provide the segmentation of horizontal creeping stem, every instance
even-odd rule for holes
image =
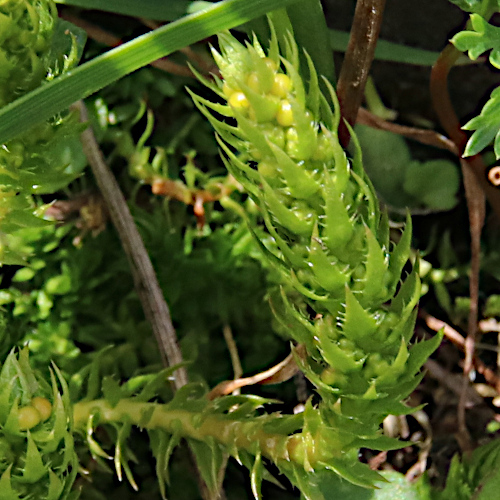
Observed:
[[[81,402],[74,405],[73,417],[75,431],[85,432],[87,423],[90,417],[97,414],[99,424],[109,424],[126,422],[144,429],[160,429],[170,434],[179,433],[185,438],[203,441],[212,438],[228,450],[244,450],[252,454],[260,453],[276,463],[291,462],[304,466],[305,460],[308,467],[316,468],[321,463],[327,463],[332,453],[317,445],[310,434],[299,433],[290,435],[265,432],[260,421],[245,421],[233,420],[222,415],[208,415],[201,417],[199,413],[176,409],[169,409],[167,405],[139,402],[129,399],[123,399],[114,407],[103,399]]]

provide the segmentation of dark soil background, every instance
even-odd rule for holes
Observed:
[[[387,0],[380,37],[381,39],[423,49],[440,52],[452,36],[464,28],[468,15],[447,0],[421,0],[417,2],[409,0]],[[435,122],[437,121],[431,105],[429,90],[430,67],[405,65],[386,62],[374,61],[371,72],[379,91],[387,106],[397,110],[402,118],[419,116]],[[469,118],[477,114],[489,96],[490,91],[499,83],[499,74],[486,64],[474,65],[474,71],[468,66],[458,67],[452,70],[450,78],[450,93],[458,115],[464,123]],[[329,27],[349,32],[355,8],[355,0],[323,0]]]

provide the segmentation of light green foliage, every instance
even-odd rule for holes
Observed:
[[[459,500],[487,500],[497,498],[500,485],[500,474],[499,470],[500,460],[500,445],[498,439],[478,448],[468,457],[463,457],[461,461],[457,455],[453,458],[448,475],[445,489],[441,492],[433,491],[432,500],[446,500],[450,499]]]
[[[325,499],[359,500],[430,500],[430,489],[423,479],[413,483],[409,483],[403,475],[399,473],[391,471],[386,471],[381,474],[385,480],[377,484],[378,488],[374,490],[358,487],[344,481],[338,476],[319,471],[314,478],[319,484]],[[303,488],[304,493],[308,491],[308,485],[304,483]]]
[[[63,500],[69,498],[74,498],[70,491],[77,472],[78,459],[74,450],[72,420],[72,412],[66,383],[57,370],[51,371],[49,384],[29,367],[27,348],[18,353],[11,352],[1,367],[0,376],[0,447],[2,451],[2,459],[0,463],[0,496],[6,500],[18,500],[31,497],[42,500]]]
[[[81,248],[71,244],[75,231],[68,233],[70,226],[56,228],[52,226],[44,230],[24,230],[26,248],[32,255],[27,266],[17,272],[11,287],[3,291],[0,302],[10,309],[8,333],[31,331],[22,341],[29,341],[37,364],[42,366],[52,359],[67,373],[73,374],[85,361],[75,359],[79,352],[72,342],[96,352],[112,344],[119,345],[114,351],[106,355],[106,375],[115,372],[127,377],[133,376],[140,365],[153,366],[159,362],[156,346],[144,318],[129,272],[125,254],[120,250],[112,230],[105,231],[96,238],[88,238]],[[230,220],[209,219],[215,230],[199,234],[195,227],[190,227],[185,208],[169,221],[168,212],[157,202],[152,212],[134,209],[136,220],[157,271],[160,283],[172,309],[173,318],[183,339],[186,359],[193,360],[192,376],[207,379],[214,383],[228,372],[228,363],[213,364],[212,358],[226,358],[225,346],[214,342],[226,323],[245,333],[242,348],[248,352],[247,367],[251,370],[263,368],[272,362],[276,347],[281,343],[269,332],[270,312],[264,298],[266,283],[258,252],[245,227],[238,227]],[[250,349],[256,337],[260,339],[257,347]]]
[[[241,407],[231,417],[233,421],[252,423],[265,399],[246,397],[209,403],[205,398],[206,384],[196,384],[177,396],[174,404],[168,382],[169,371],[159,373],[159,357],[151,332],[144,319],[123,254],[112,231],[105,231],[98,238],[86,240],[82,247],[73,247],[68,226],[57,230],[53,226],[39,231],[38,240],[32,242],[30,265],[18,271],[16,281],[3,295],[4,304],[13,311],[8,315],[10,330],[31,333],[20,340],[30,342],[32,360],[37,366],[46,367],[50,357],[55,358],[68,378],[71,397],[74,402],[91,401],[103,396],[111,404],[141,392],[141,402],[152,400],[172,403],[172,407],[193,411],[185,416],[194,420],[215,414],[222,416],[238,402]],[[172,307],[173,318],[182,341],[185,360],[192,363],[188,367],[191,380],[208,380],[212,385],[230,373],[227,352],[220,339],[223,325],[228,324],[241,336],[242,362],[250,371],[272,364],[282,343],[270,330],[270,310],[264,301],[265,285],[264,276],[258,260],[249,255],[259,256],[252,239],[244,227],[229,222],[206,235],[197,234],[195,228],[189,229],[185,217],[179,217],[177,229],[167,222],[167,214],[158,204],[151,213],[136,210],[136,219],[153,261],[157,264],[159,280]],[[124,480],[132,477],[128,462],[134,455],[129,446],[131,427],[123,426],[127,419],[122,416],[107,427],[108,438],[98,445],[94,440],[87,440],[90,451],[100,458],[100,467],[107,467],[107,456],[117,457]],[[166,481],[167,471],[166,449],[171,453],[182,437],[191,436],[190,432],[179,434],[173,425],[162,431],[151,429],[151,447],[158,460],[158,476]],[[275,419],[285,425],[281,440],[287,441],[289,431],[299,429],[301,418],[272,415],[265,425]],[[46,284],[59,275],[65,287],[65,293],[58,295],[59,289],[49,289]],[[214,438],[207,435],[207,442],[197,439],[195,447],[213,446],[214,454],[223,444],[211,444]],[[83,354],[73,345],[75,341],[91,354]],[[247,462],[253,464],[252,455],[241,451]],[[58,239],[57,249],[52,247],[46,241]],[[209,464],[212,456],[203,454],[204,464]],[[256,431],[265,423],[261,418],[255,425]],[[94,417],[90,427],[103,422]],[[222,223],[215,218],[210,221],[215,227]],[[32,233],[31,229],[26,236],[26,246]],[[30,294],[23,293],[27,286],[32,290]],[[38,267],[41,260],[47,265]],[[186,233],[182,238],[181,227]]]
[[[485,306],[484,311],[484,315],[487,317],[500,317],[500,295],[490,295],[487,300]]]
[[[132,75],[115,88],[103,92],[93,104],[95,127],[109,163],[132,196],[132,209],[172,312],[191,382],[173,394],[169,383],[176,367],[160,370],[158,353],[138,300],[126,261],[113,231],[105,231],[81,245],[71,243],[72,229],[41,224],[31,195],[57,190],[80,172],[84,162],[76,139],[80,128],[71,114],[58,116],[4,145],[0,163],[2,244],[10,246],[2,261],[14,263],[16,255],[31,255],[12,277],[12,285],[0,294],[8,324],[2,325],[2,354],[14,343],[31,342],[33,363],[49,373],[45,378],[29,367],[27,350],[8,355],[0,371],[0,499],[29,498],[59,500],[78,496],[70,492],[79,464],[106,469],[110,463],[118,478],[143,491],[142,495],[171,496],[168,487],[175,474],[168,466],[180,443],[186,440],[212,495],[216,496],[226,458],[231,455],[248,469],[253,497],[262,498],[262,480],[273,480],[265,466],[271,461],[310,500],[337,498],[429,500],[428,484],[409,485],[400,474],[381,475],[358,461],[359,449],[389,450],[401,447],[401,442],[383,435],[379,426],[386,415],[410,413],[404,401],[421,380],[420,368],[441,339],[410,345],[420,291],[418,261],[410,267],[411,219],[395,245],[389,239],[389,220],[379,208],[355,135],[352,158],[345,153],[336,135],[341,115],[332,85],[318,76],[309,55],[300,51],[291,35],[282,30],[265,49],[256,39],[244,46],[227,33],[220,35],[220,50],[212,51],[223,77],[207,84],[222,100],[218,104],[194,95],[195,103],[216,128],[227,168],[254,201],[235,191],[215,209],[207,208],[205,227],[195,227],[192,215],[181,202],[144,201],[144,190],[132,187],[125,171],[146,184],[158,177],[203,190],[220,181],[201,157],[213,151],[213,142],[192,112],[177,114],[170,143],[156,136],[153,113],[167,95],[179,99],[179,87],[150,70]],[[295,362],[317,390],[300,414],[265,413],[261,407],[278,401],[250,394],[207,399],[208,388],[231,372],[225,347],[219,338],[223,326],[233,327],[246,372],[266,368],[277,358],[280,343],[270,331],[269,310],[263,299],[270,282],[269,296],[281,333],[294,340]],[[0,6],[0,23],[11,23],[16,31],[11,40],[28,39],[19,65],[22,84],[5,88],[6,103],[53,78],[76,62],[81,44],[63,32],[69,27],[56,20],[51,2],[5,1]],[[182,22],[159,30],[132,45],[137,52],[119,49],[76,74],[87,77],[96,66],[111,73],[92,82],[61,78],[65,97],[85,94],[184,43]],[[451,208],[457,185],[456,169],[443,162],[413,163],[400,142],[392,172],[400,176],[387,193],[400,187],[414,203],[435,209]],[[473,465],[456,465],[446,491],[458,500],[479,487],[496,489],[496,447],[486,448]],[[254,4],[264,13],[266,2],[232,2],[211,7],[211,14],[201,15],[200,34],[214,33],[217,22],[229,27],[251,17]],[[84,489],[84,499],[122,498],[120,488],[100,489],[100,481]],[[159,486],[143,485],[139,472],[153,453]],[[68,389],[59,370],[47,371],[49,357],[56,358],[69,382]],[[175,148],[195,129],[196,140],[180,153]],[[92,455],[92,463],[83,452],[76,457],[73,437],[81,435],[81,448]],[[228,208],[247,218],[249,232]],[[444,283],[447,276],[435,274],[433,283]],[[433,174],[435,190],[423,183]],[[479,2],[466,0],[462,3],[475,8]],[[137,437],[135,427],[146,431]]]
[[[456,5],[463,10],[467,12],[473,12],[483,14],[485,9],[489,9],[493,8],[500,9],[500,4],[499,0],[448,0],[452,3]]]
[[[0,147],[0,263],[18,263],[23,254],[13,251],[16,230],[25,227],[35,227],[44,223],[39,219],[41,211],[37,210],[31,196],[34,193],[48,193],[64,187],[81,172],[85,164],[78,138],[80,129],[76,125],[77,117],[64,113],[38,125]],[[75,65],[78,61],[84,39],[80,31],[58,20],[57,11],[52,1],[7,0],[0,5],[0,107],[7,104]]]
[[[471,14],[470,19],[472,26],[472,30],[463,31],[457,34],[453,37],[452,42],[460,51],[468,51],[469,56],[473,61],[486,51],[491,50],[489,57],[489,61],[495,68],[500,69],[500,28],[491,25],[484,18],[477,14]]]
[[[479,153],[494,140],[494,150],[496,158],[500,159],[500,88],[496,87],[491,94],[490,98],[481,111],[480,115],[472,119],[463,126],[464,130],[475,130],[468,142],[463,156],[471,156]]]
[[[356,484],[370,485],[377,476],[356,461],[358,446],[386,449],[397,447],[398,443],[379,434],[378,426],[388,413],[407,413],[411,410],[400,403],[419,382],[418,369],[440,340],[438,335],[433,341],[419,344],[408,350],[414,322],[414,309],[419,296],[419,280],[414,269],[395,297],[402,269],[408,258],[411,228],[409,223],[397,247],[390,251],[386,216],[380,215],[373,189],[361,166],[361,154],[358,147],[351,162],[340,146],[337,136],[339,117],[335,94],[326,81],[332,104],[320,93],[315,68],[309,63],[308,88],[300,75],[298,50],[292,38],[285,38],[285,58],[280,59],[277,39],[274,35],[267,53],[257,41],[244,46],[226,33],[219,37],[220,52],[213,51],[223,79],[208,85],[229,103],[225,107],[194,96],[195,101],[219,133],[228,169],[254,198],[262,210],[267,230],[274,239],[276,247],[261,247],[280,272],[283,283],[296,289],[304,298],[294,307],[283,293],[285,305],[281,319],[293,339],[307,347],[307,356],[296,354],[296,362],[321,395],[319,406],[306,409],[303,433],[316,444],[300,461],[306,474],[326,466]],[[235,118],[237,126],[216,119],[208,109],[221,115]],[[299,485],[302,472],[290,465],[289,475],[293,473]]]
[[[47,70],[52,63],[50,49],[57,19],[57,11],[54,3],[49,0],[42,0],[38,2],[29,2],[25,0],[8,0],[2,2],[0,22],[1,41],[0,50],[0,80],[1,84],[0,97],[0,106],[7,104],[28,91],[39,86],[46,76]]]
[[[401,209],[407,208],[411,211],[412,209],[425,208],[431,210],[449,210],[457,204],[457,194],[460,184],[460,178],[457,165],[448,160],[434,160],[422,162],[413,159],[404,137],[385,131],[359,125],[355,128],[363,153],[363,165],[373,184],[375,189],[382,199],[389,207]]]
[[[468,141],[463,156],[472,156],[479,153],[494,140],[494,148],[496,159],[500,159],[500,91],[497,87],[491,94],[490,98],[481,111],[480,115],[472,119],[464,125],[463,129],[475,131]],[[470,18],[472,29],[460,32],[453,37],[451,41],[460,51],[467,51],[470,58],[474,60],[486,51],[490,50],[489,61],[496,69],[500,68],[500,28],[491,25],[484,18],[477,14],[472,14]]]

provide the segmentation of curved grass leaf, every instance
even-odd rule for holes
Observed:
[[[38,88],[6,106],[0,112],[0,145],[34,125],[51,117],[76,101],[86,97],[128,74],[154,61],[184,47],[224,30],[232,28],[275,9],[291,4],[295,0],[228,0],[217,4],[203,11],[188,16],[137,38],[105,53],[69,72]]]
[[[399,63],[426,66],[432,66],[436,61],[439,55],[438,52],[407,46],[384,40],[378,40],[375,52],[375,59]],[[348,44],[350,33],[342,31],[329,29],[330,47],[333,51],[345,52]]]

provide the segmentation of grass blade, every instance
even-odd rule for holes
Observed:
[[[0,111],[0,144],[4,143],[37,123],[47,119],[70,106],[74,102],[90,95],[128,74],[146,65],[179,49],[203,39],[223,30],[232,28],[275,9],[283,7],[297,0],[229,0],[217,3],[203,11],[187,16],[111,50],[47,83],[4,107]]]

